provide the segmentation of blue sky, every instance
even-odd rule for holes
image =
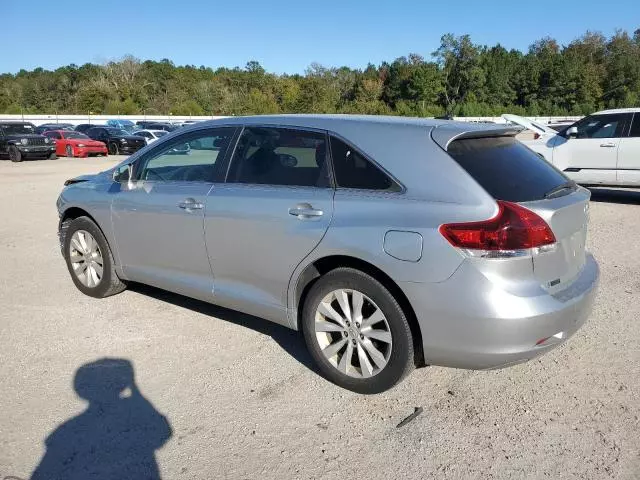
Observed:
[[[640,27],[640,0],[525,1],[521,0],[457,1],[400,0],[379,2],[375,0],[238,0],[234,1],[204,0],[54,0],[1,0],[3,49],[0,55],[0,73],[40,67],[51,69],[67,64],[100,63],[130,54],[142,59],[170,59],[176,64],[242,67],[250,60],[257,60],[269,71],[280,73],[302,73],[313,61],[329,66],[364,67],[369,61],[375,64],[414,52],[427,57],[437,48],[441,34],[451,32],[457,35],[469,33],[475,43],[492,45],[499,42],[506,47],[526,50],[533,41],[548,35],[565,45],[588,30],[599,31],[609,36],[618,28],[631,32]]]

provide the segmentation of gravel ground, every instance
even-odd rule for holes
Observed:
[[[0,403],[0,477],[28,478],[39,463],[45,479],[55,464],[145,464],[166,479],[247,478],[559,478],[640,478],[640,245],[640,192],[603,190],[593,194],[589,247],[601,264],[601,286],[593,314],[584,327],[564,345],[539,359],[505,370],[478,372],[432,367],[415,371],[400,385],[386,394],[366,397],[340,390],[314,373],[298,333],[261,320],[142,286],[102,301],[83,296],[72,284],[57,246],[55,200],[66,177],[99,171],[115,162],[109,159],[65,159],[20,163],[0,162]],[[107,357],[129,360],[135,370],[135,386],[115,409],[85,402],[74,390],[74,376],[79,367]],[[419,406],[425,410],[411,422],[398,429],[396,425]],[[84,367],[79,377],[91,383],[91,368]],[[98,438],[98,450],[85,451]],[[133,466],[127,477],[140,478]],[[50,452],[44,458],[47,437]]]

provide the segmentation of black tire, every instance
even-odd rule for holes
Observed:
[[[73,158],[73,149],[71,145],[67,145],[65,149],[66,156],[69,157]]]
[[[119,279],[115,271],[113,256],[106,239],[100,229],[90,218],[83,216],[72,220],[63,230],[64,234],[63,243],[63,253],[69,272],[74,283],[81,292],[89,296],[97,298],[103,298],[122,292],[126,287],[126,283]],[[103,273],[102,277],[97,285],[93,287],[88,287],[81,282],[76,275],[73,269],[70,258],[70,250],[72,235],[79,230],[83,230],[91,234],[97,242],[103,257]]]
[[[23,159],[22,154],[16,146],[12,145],[9,148],[9,157],[12,162],[21,162]]]
[[[115,143],[109,143],[108,150],[109,154],[112,155],[119,155],[119,146]]]
[[[55,152],[54,152],[50,154],[49,153],[48,159],[51,160],[56,160],[58,158]]]
[[[361,271],[351,268],[339,268],[331,271],[318,279],[311,288],[303,306],[301,326],[307,347],[320,373],[328,380],[343,388],[362,394],[376,394],[390,389],[403,379],[414,367],[414,358],[412,334],[405,314],[397,301],[387,289],[373,277]],[[355,378],[342,373],[326,359],[317,340],[314,326],[316,310],[319,304],[325,296],[333,291],[341,288],[359,291],[372,300],[385,315],[392,337],[392,346],[387,365],[376,374],[368,378]]]

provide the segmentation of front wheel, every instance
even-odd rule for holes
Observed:
[[[106,239],[97,225],[89,217],[78,217],[69,223],[68,227],[64,229],[63,251],[69,272],[76,287],[86,295],[98,298],[104,298],[120,292],[126,288],[126,284],[119,279],[115,271],[113,257]]]
[[[320,277],[312,287],[303,306],[302,328],[306,344],[320,372],[325,378],[342,387],[359,393],[370,394],[379,393],[391,388],[413,369],[413,344],[411,332],[404,312],[394,297],[383,285],[370,275],[352,268],[338,268]]]
[[[119,155],[119,147],[118,145],[114,143],[110,143],[108,149],[110,155]]]
[[[12,162],[21,162],[23,158],[22,159],[22,154],[19,149],[15,146],[13,146],[13,145],[9,147],[9,157]]]

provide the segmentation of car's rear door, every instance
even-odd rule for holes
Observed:
[[[628,135],[621,138],[618,150],[617,177],[617,183],[621,185],[630,186],[640,186],[640,110],[634,114]]]
[[[295,268],[320,242],[332,219],[334,191],[330,183],[327,140],[324,132],[299,129],[252,126],[244,128],[232,158],[225,185],[215,185],[208,195],[205,216],[205,234],[207,247],[215,278],[215,303],[263,317],[287,325],[286,302],[288,283]]]
[[[112,207],[112,220],[115,233],[118,259],[128,279],[152,285],[203,300],[212,300],[213,278],[205,244],[203,222],[207,195],[216,181],[224,178],[223,160],[235,132],[235,127],[206,128],[184,134],[159,144],[135,161],[133,172],[133,181],[116,185]],[[185,143],[194,145],[210,138],[220,147],[216,150],[190,149],[183,148]]]

